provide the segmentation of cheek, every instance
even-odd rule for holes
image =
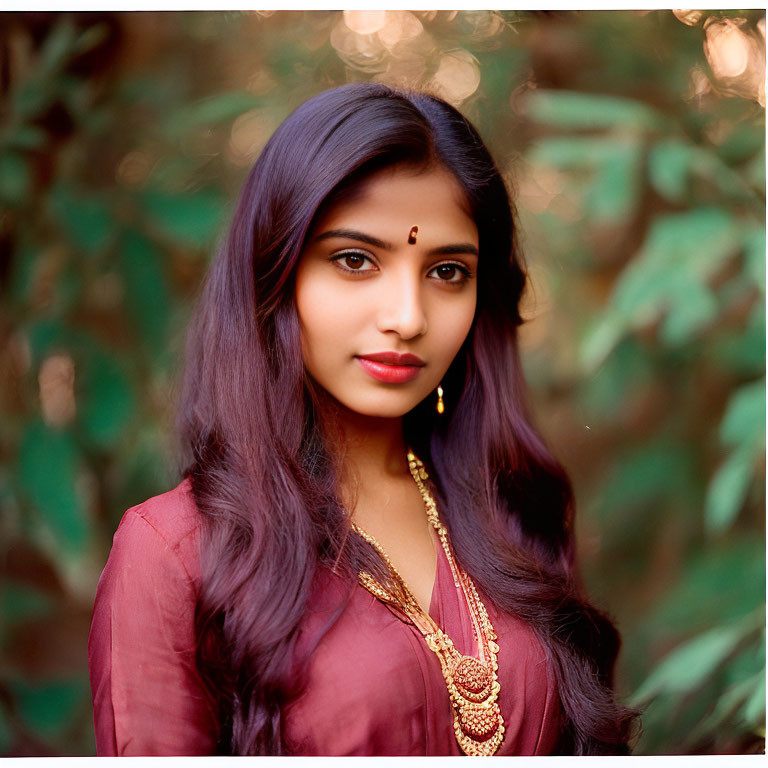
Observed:
[[[437,315],[434,329],[437,333],[442,353],[450,362],[457,353],[470,331],[474,317],[476,305],[476,296],[474,292],[467,300],[460,305],[441,312]]]
[[[348,306],[329,288],[324,288],[322,281],[321,280],[297,281],[296,298],[297,310],[301,326],[302,347],[305,360],[311,371],[314,366],[320,365],[339,351],[345,338],[349,336],[352,313],[348,311]]]

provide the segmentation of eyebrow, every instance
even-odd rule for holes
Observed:
[[[325,232],[317,236],[314,240],[316,242],[332,238],[341,238],[354,240],[385,250],[389,251],[393,250],[393,245],[389,243],[372,236],[356,230],[344,229],[333,229]],[[479,252],[477,247],[470,243],[457,243],[437,247],[429,251],[427,255],[449,255],[470,254],[479,257]]]

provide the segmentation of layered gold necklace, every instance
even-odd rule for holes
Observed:
[[[448,533],[439,518],[435,501],[424,482],[429,477],[422,462],[409,449],[408,454],[409,468],[423,499],[429,523],[436,529],[451,569],[455,586],[461,589],[467,603],[479,652],[479,658],[464,655],[457,650],[452,641],[421,606],[380,545],[373,537],[352,521],[352,527],[379,552],[388,567],[391,578],[388,584],[382,585],[369,573],[360,571],[359,582],[378,599],[392,604],[401,609],[423,635],[429,648],[438,656],[453,710],[454,731],[458,744],[465,754],[473,756],[492,756],[502,743],[505,727],[497,701],[500,688],[497,676],[497,656],[499,649],[497,638],[487,612],[470,577],[456,562],[448,537]]]

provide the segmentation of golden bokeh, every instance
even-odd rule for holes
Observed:
[[[476,59],[469,51],[462,49],[457,49],[446,53],[441,56],[438,68],[430,82],[430,86],[440,96],[454,105],[458,105],[474,93],[480,85],[480,71]]]
[[[71,357],[65,354],[55,354],[43,359],[38,376],[39,394],[43,419],[47,425],[54,427],[61,427],[66,425],[74,419],[76,410],[74,393],[75,371],[74,362]]]
[[[227,160],[235,166],[246,167],[253,163],[268,139],[274,127],[262,110],[254,109],[241,115],[235,119],[230,132],[230,139],[227,146],[226,155]]]
[[[139,185],[145,181],[151,172],[153,165],[153,160],[146,152],[138,150],[133,150],[124,155],[117,167],[115,176],[117,181],[122,184],[128,186],[134,186]]]
[[[672,11],[676,18],[688,26],[695,26],[701,19],[703,15],[703,11],[699,10],[683,9],[676,9]]]
[[[731,18],[711,16],[704,24],[705,38],[703,45],[706,58],[715,77],[718,81],[718,89],[724,93],[753,99],[765,106],[765,44],[764,31],[759,28],[749,30],[746,19],[738,17]]]
[[[367,35],[374,34],[385,26],[388,20],[388,11],[354,10],[345,10],[343,13],[343,19],[346,26],[352,31],[362,35]]]

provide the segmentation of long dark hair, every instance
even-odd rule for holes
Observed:
[[[454,174],[464,191],[479,231],[478,304],[472,330],[444,379],[446,413],[437,421],[432,403],[422,402],[404,417],[405,438],[431,470],[439,505],[461,564],[497,606],[526,620],[540,637],[558,685],[566,721],[559,751],[574,754],[625,753],[633,713],[619,706],[612,693],[612,673],[620,638],[610,621],[587,602],[576,574],[572,528],[572,492],[566,475],[530,424],[518,351],[519,301],[525,285],[511,204],[502,178],[476,130],[457,110],[434,96],[357,83],[322,92],[302,105],[281,124],[265,147],[245,183],[229,231],[207,277],[189,333],[185,373],[177,427],[185,453],[182,465],[205,523],[201,549],[202,585],[196,616],[199,669],[219,707],[221,727],[220,751],[233,754],[284,754],[280,708],[297,693],[308,656],[297,657],[297,633],[317,567],[328,566],[348,579],[350,592],[362,567],[385,579],[381,558],[351,530],[337,495],[338,460],[329,449],[320,416],[320,396],[303,367],[293,280],[304,239],[319,211],[378,168],[399,164],[442,166]]]

